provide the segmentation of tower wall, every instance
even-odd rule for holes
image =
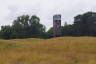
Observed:
[[[54,37],[58,37],[61,36],[61,15],[54,15],[53,18],[53,35]]]

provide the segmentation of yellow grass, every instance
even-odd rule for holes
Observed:
[[[7,40],[0,40],[0,64],[96,64],[96,38],[94,37],[61,37],[59,38],[54,38],[45,40],[43,39],[23,39]],[[2,44],[3,43],[5,44]]]

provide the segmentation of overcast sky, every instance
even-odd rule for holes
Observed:
[[[73,23],[74,16],[78,15],[76,14],[81,14],[86,12],[88,11],[92,11],[96,12],[96,0],[0,0],[0,26],[3,25],[8,25],[12,23],[15,18],[16,20],[16,16],[17,17],[24,14],[34,15],[38,15],[36,16],[40,17],[41,21],[39,21],[47,27],[47,28],[51,27],[53,23],[53,19],[52,19],[54,14],[61,14],[62,16],[62,23],[63,25],[65,21],[71,24],[72,23]]]

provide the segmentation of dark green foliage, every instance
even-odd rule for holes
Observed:
[[[65,24],[66,25],[62,26],[62,31],[61,29],[62,33],[62,36],[96,36],[96,13],[94,12],[88,12],[81,15],[77,15],[75,18],[74,16],[74,24],[70,25],[69,26],[66,22]]]
[[[35,15],[31,16],[27,15],[21,15],[23,16],[19,16],[16,20],[13,21],[12,26],[1,26],[0,37],[1,38],[6,39],[21,38],[52,38],[53,36],[53,27],[51,27],[46,33],[45,30],[45,26],[40,23],[40,19],[36,16]],[[71,24],[67,24],[66,21],[64,26],[62,26],[61,30],[62,36],[96,36],[96,13],[94,12],[88,12],[81,15],[77,15],[75,18],[74,16],[74,23],[70,25]]]
[[[1,33],[0,31],[1,38],[8,39],[10,39],[11,38],[12,30],[11,26],[1,26]]]
[[[53,27],[52,27],[46,32],[48,33],[46,33],[48,38],[52,38],[53,36]]]
[[[74,34],[80,36],[96,36],[96,13],[92,12],[88,12],[82,15],[79,15],[75,17],[74,26]]]
[[[17,38],[33,38],[31,37],[38,38],[43,38],[45,33],[45,26],[41,24],[40,23],[40,19],[36,16],[35,15],[30,17],[31,16],[25,15],[19,17],[15,20],[14,21],[12,25],[13,26],[2,26],[1,29],[1,36],[3,37],[0,37],[6,39]]]
[[[73,34],[73,25],[65,25],[63,26],[62,27],[62,31],[61,29],[62,33],[62,36],[72,36]]]

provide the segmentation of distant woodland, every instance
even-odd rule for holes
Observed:
[[[32,16],[27,15],[23,15],[18,17],[16,17],[18,18],[14,20],[12,24],[12,25],[1,26],[0,34],[0,38],[3,39],[10,39],[25,38],[46,38],[44,39],[48,38],[52,38],[53,36],[53,27],[52,27],[47,31],[46,32],[46,27],[42,24],[40,22],[40,18],[34,15]],[[60,36],[96,36],[96,12],[86,12],[86,13],[78,15],[74,17],[74,23],[72,24],[67,24],[67,22],[64,22],[66,23],[62,26],[61,31],[62,35]]]

